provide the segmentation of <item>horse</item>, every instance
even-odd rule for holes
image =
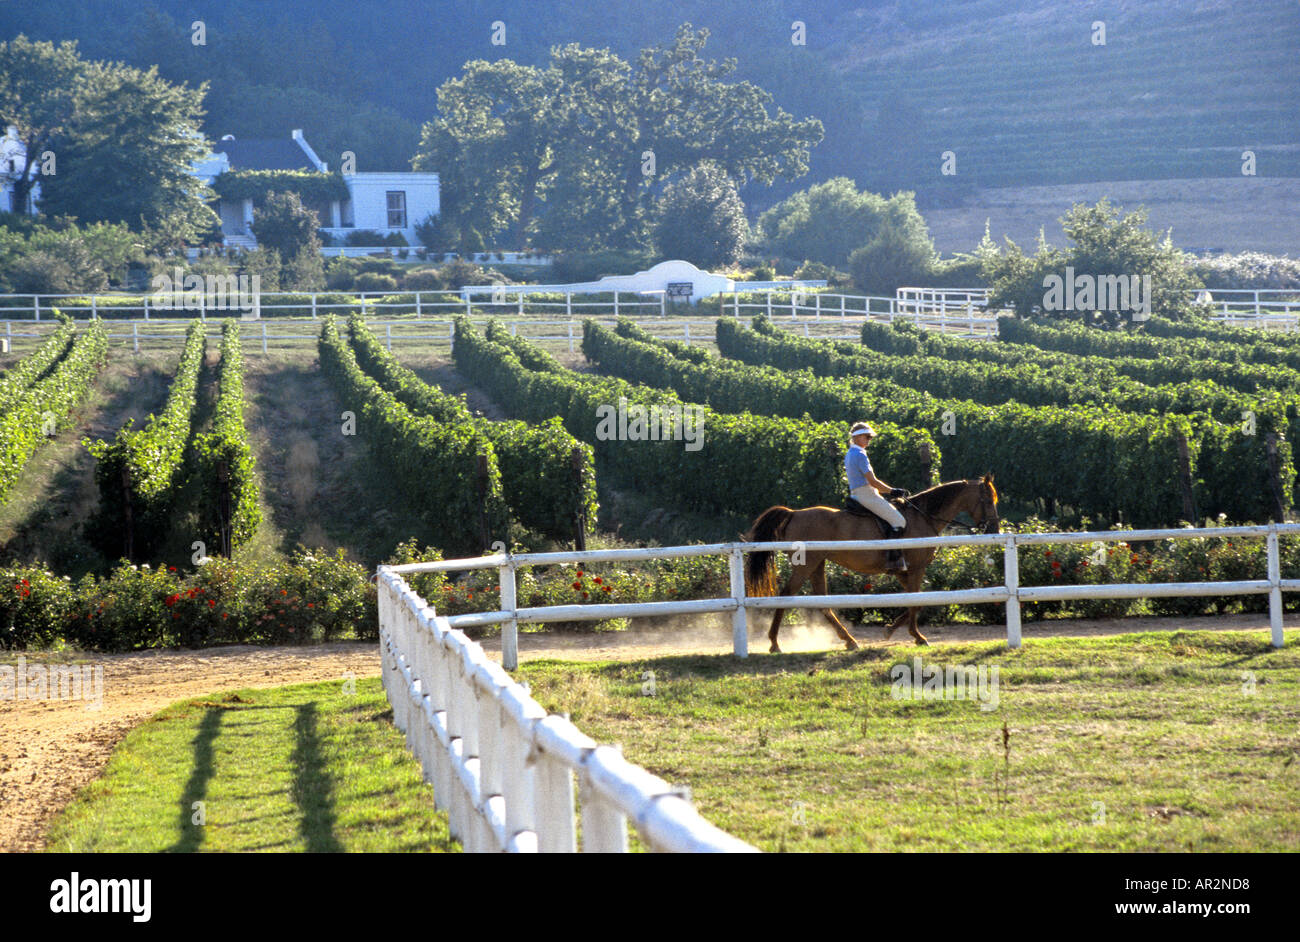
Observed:
[[[938,537],[962,511],[970,514],[976,526],[988,533],[998,533],[997,495],[991,472],[979,478],[946,482],[894,503],[905,516],[905,538]],[[764,511],[754,522],[749,532],[742,539],[746,542],[776,542],[884,539],[886,531],[884,523],[874,515],[866,516],[822,505],[795,510],[778,504]],[[827,595],[825,566],[827,559],[861,574],[886,573],[885,550],[803,551],[804,562],[793,566],[790,578],[778,594],[775,590],[775,551],[750,552],[746,567],[746,591],[750,596],[792,595],[809,579],[816,594]],[[925,571],[936,554],[936,548],[914,548],[901,550],[907,563],[907,572],[896,574],[905,592],[916,593],[923,586]],[[904,610],[883,632],[887,640],[905,619],[917,646],[929,644],[918,628],[919,606]],[[822,609],[849,650],[860,646],[831,609]],[[769,634],[771,653],[781,653],[776,639],[785,609],[775,610]]]

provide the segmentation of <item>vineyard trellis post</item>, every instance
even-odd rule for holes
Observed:
[[[575,529],[575,538],[574,542],[575,550],[581,552],[586,551],[586,537],[585,532],[587,527],[586,510],[583,504],[584,482],[584,457],[581,449],[575,446],[571,452],[571,462],[574,476],[575,492],[578,496],[578,504],[576,508],[574,517]]]
[[[134,525],[131,501],[131,478],[129,465],[124,464],[122,470],[122,479],[124,514],[124,550],[127,559],[134,559]]]
[[[217,463],[218,504],[220,535],[220,550],[222,555],[227,558],[232,557],[232,544],[231,497],[229,479],[229,466],[224,459]]]
[[[1278,438],[1276,433],[1270,431],[1266,436],[1266,449],[1269,478],[1270,493],[1273,513],[1271,518],[1276,522],[1285,522],[1284,502],[1281,481],[1280,461],[1278,451]]]
[[[1183,512],[1185,521],[1195,524],[1197,517],[1194,496],[1188,443],[1184,434],[1180,432],[1177,437],[1178,465],[1177,471],[1182,495]]]

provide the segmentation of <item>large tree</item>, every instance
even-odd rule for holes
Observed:
[[[57,46],[49,42],[31,42],[22,34],[8,42],[0,42],[0,125],[14,126],[26,150],[26,160],[13,172],[13,205],[22,212],[43,164],[43,157],[68,130],[75,112],[78,89],[87,65],[78,55],[76,42],[64,42]]]
[[[853,181],[846,177],[836,177],[792,195],[760,216],[759,223],[768,241],[769,248],[780,255],[800,261],[809,260],[844,269],[852,252],[876,239],[888,202],[879,194],[859,190]]]
[[[796,178],[807,171],[810,150],[823,136],[817,119],[796,120],[782,109],[769,116],[770,95],[751,83],[730,81],[736,61],[713,62],[699,56],[709,32],[681,26],[672,45],[643,50],[634,67],[606,49],[587,49],[574,44],[553,48],[545,70],[521,66],[507,60],[468,63],[463,77],[447,81],[439,91],[439,117],[427,125],[415,166],[451,174],[443,183],[450,204],[463,226],[475,212],[468,207],[494,197],[497,217],[478,227],[497,232],[510,228],[517,239],[533,236],[548,249],[607,246],[628,247],[645,244],[654,204],[666,185],[705,160],[712,160],[738,184]]]
[[[743,204],[734,181],[716,163],[704,162],[667,188],[657,207],[654,236],[658,248],[665,257],[684,259],[704,268],[733,265],[740,257],[748,232]]]
[[[85,222],[124,222],[133,227],[166,228],[187,241],[211,225],[215,216],[205,203],[215,195],[192,174],[192,165],[210,151],[199,129],[206,86],[195,88],[169,83],[158,76],[156,69],[142,71],[119,63],[88,63],[75,97],[74,114],[55,142],[57,173],[42,180],[42,212],[75,216]]]

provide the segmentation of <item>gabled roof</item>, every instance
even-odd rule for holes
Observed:
[[[295,139],[289,138],[246,138],[235,140],[219,140],[213,145],[215,151],[226,153],[232,170],[308,170],[313,171],[317,169]]]

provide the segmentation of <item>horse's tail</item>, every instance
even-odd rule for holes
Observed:
[[[746,565],[746,593],[751,596],[771,596],[776,594],[775,552],[771,551],[758,551],[749,553]],[[790,508],[783,506],[773,506],[760,515],[744,538],[745,542],[766,542],[779,540],[794,513]]]

